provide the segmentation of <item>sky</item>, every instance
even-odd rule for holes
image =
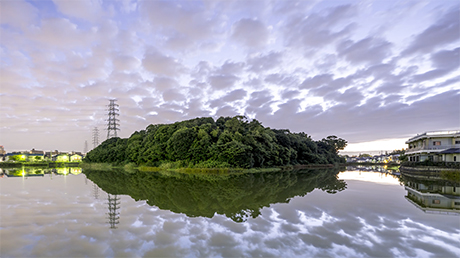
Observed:
[[[259,121],[266,127],[307,133],[316,141],[333,134],[350,142],[346,150],[388,150],[404,148],[404,140],[424,131],[455,130],[460,129],[460,9],[458,0],[426,1],[166,1],[109,0],[45,1],[0,0],[0,143],[8,152],[33,149],[71,151],[83,151],[87,140],[89,150],[93,147],[93,128],[99,128],[99,143],[107,137],[107,107],[110,99],[116,99],[120,109],[120,129],[118,136],[125,138],[151,124],[170,123],[200,117],[213,117],[242,115]]]

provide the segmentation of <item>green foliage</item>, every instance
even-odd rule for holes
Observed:
[[[398,154],[403,155],[405,154],[405,149],[400,149],[402,150],[394,150],[388,155],[394,155]]]
[[[200,118],[169,124],[149,125],[145,130],[133,133],[128,139],[112,138],[107,140],[86,155],[85,162],[110,163],[121,165],[132,163],[138,165],[153,166],[167,168],[188,167],[222,167],[222,166],[246,168],[281,166],[301,164],[327,164],[345,162],[343,158],[338,156],[338,151],[346,146],[347,142],[335,136],[330,136],[320,141],[315,141],[309,136],[304,133],[292,133],[288,130],[279,130],[266,128],[257,120],[248,121],[246,117],[238,116],[234,117],[221,117],[215,121],[211,118]]]

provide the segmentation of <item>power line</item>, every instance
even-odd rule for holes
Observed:
[[[119,119],[115,118],[120,115],[119,114],[119,105],[114,102],[118,101],[115,99],[111,99],[109,104],[108,106],[107,135],[107,139],[114,137],[117,137],[117,130],[121,130],[119,128]]]

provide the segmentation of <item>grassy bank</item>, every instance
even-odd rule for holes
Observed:
[[[83,162],[80,167],[84,169],[99,170],[104,171],[102,170],[123,169],[129,172],[134,172],[137,170],[143,172],[156,172],[167,173],[169,172],[202,175],[222,175],[246,173],[258,173],[271,172],[286,171],[308,169],[335,168],[333,167],[339,168],[343,164],[317,164],[303,165],[285,166],[261,168],[253,168],[249,169],[229,167],[184,167],[179,163],[175,162],[169,163],[164,163],[159,166],[143,166],[145,165],[138,166],[134,163],[130,163],[125,165],[115,165],[107,163],[87,163]]]

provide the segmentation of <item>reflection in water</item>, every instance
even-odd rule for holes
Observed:
[[[459,253],[460,230],[457,217],[422,212],[404,198],[406,191],[396,177],[382,173],[349,171],[338,174],[333,171],[307,171],[236,175],[221,177],[158,173],[94,172],[89,171],[87,182],[85,174],[56,176],[32,177],[25,181],[17,177],[0,179],[0,257],[7,257],[193,257],[443,257],[457,257]],[[251,211],[244,223],[229,216]],[[98,189],[98,184],[109,193],[110,197],[103,190],[98,190],[98,199],[94,198],[94,189]],[[110,219],[107,213],[112,213],[115,230],[110,228]],[[138,200],[147,200],[138,202],[122,192],[128,193]],[[205,205],[210,210],[209,214],[203,211]],[[186,190],[183,194],[176,193]]]
[[[411,173],[404,172],[401,176],[401,181],[404,182],[407,193],[406,199],[418,208],[427,213],[438,213],[452,215],[460,215],[460,183],[444,179],[440,176],[434,176],[426,177]]]
[[[110,224],[110,228],[112,229],[116,229],[117,228],[117,224],[119,224],[120,214],[120,212],[118,211],[120,208],[120,203],[121,205],[120,198],[116,195],[112,195],[108,194],[108,219],[109,219],[108,223]]]
[[[93,184],[92,192],[95,199],[99,199],[99,187],[93,182],[92,186]]]
[[[67,167],[53,168],[31,167],[22,167],[20,168],[6,168],[0,169],[0,174],[5,175],[8,177],[24,177],[43,176],[46,174],[65,175],[74,174],[72,175],[77,175],[81,173],[82,169],[78,167]]]
[[[263,207],[267,207],[274,203],[288,203],[294,196],[303,196],[317,188],[332,194],[346,189],[346,182],[337,179],[338,170],[309,170],[268,173],[251,173],[222,176],[185,174],[169,172],[142,172],[130,173],[123,171],[104,171],[84,170],[85,175],[104,191],[111,195],[128,195],[137,200],[146,200],[150,206],[156,206],[164,210],[168,210],[178,213],[183,213],[191,217],[205,217],[212,218],[216,213],[224,215],[237,222],[244,222],[250,217],[255,218],[260,215],[260,211]]]
[[[365,166],[361,165],[356,165],[358,166],[347,166],[346,169],[350,171],[362,171],[373,172],[377,172],[395,175],[399,176],[400,174],[399,170],[399,166],[394,166],[390,167],[386,165]]]

